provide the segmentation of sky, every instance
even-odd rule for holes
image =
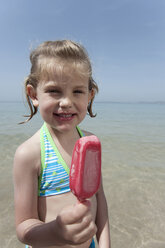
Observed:
[[[92,62],[93,70],[93,76],[99,87],[99,93],[95,100],[100,101],[119,101],[123,102],[146,101],[165,101],[165,0],[46,0],[0,0],[0,89],[0,101],[22,101],[24,93],[23,85],[23,81],[30,71],[30,64],[29,57],[30,51],[42,42],[48,40],[69,39],[79,42],[85,46]]]

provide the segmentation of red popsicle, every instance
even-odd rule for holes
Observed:
[[[99,187],[100,183],[101,173],[101,144],[99,140],[95,135],[90,135],[92,136],[86,136],[79,139],[76,143],[73,152],[71,165],[70,172],[70,188],[72,192],[79,200],[80,201],[82,201],[93,196],[97,191]]]

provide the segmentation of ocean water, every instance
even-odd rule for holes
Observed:
[[[165,248],[165,237],[164,233],[165,227],[165,104],[161,103],[95,103],[94,110],[98,115],[94,118],[90,118],[88,115],[81,125],[81,127],[96,134],[100,138],[102,145],[102,169],[104,188],[108,204],[110,225],[111,229],[111,238],[112,248]],[[39,114],[27,124],[21,125],[16,124],[24,120],[23,115],[28,113],[26,106],[22,103],[6,103],[0,102],[0,153],[1,157],[0,164],[0,197],[1,201],[0,208],[0,247],[4,248],[11,247],[25,247],[17,241],[15,234],[14,223],[12,169],[13,158],[16,148],[26,139],[39,129],[42,124]]]

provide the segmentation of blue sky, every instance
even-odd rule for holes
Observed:
[[[95,79],[98,83],[100,90],[97,100],[102,101],[165,101],[165,0],[46,0],[4,0],[0,0],[0,56],[1,54],[0,65],[1,70],[0,77],[0,101],[19,101],[23,99],[23,81],[30,69],[29,54],[31,48],[35,48],[38,44],[46,40],[67,39],[71,39],[83,44],[87,49],[93,64],[93,74]]]

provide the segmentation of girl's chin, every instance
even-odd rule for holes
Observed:
[[[70,121],[68,122],[64,121],[60,122],[55,121],[57,122],[52,122],[52,124],[48,124],[56,133],[56,131],[59,132],[64,132],[73,131],[73,129],[75,129],[77,125],[74,123]]]

